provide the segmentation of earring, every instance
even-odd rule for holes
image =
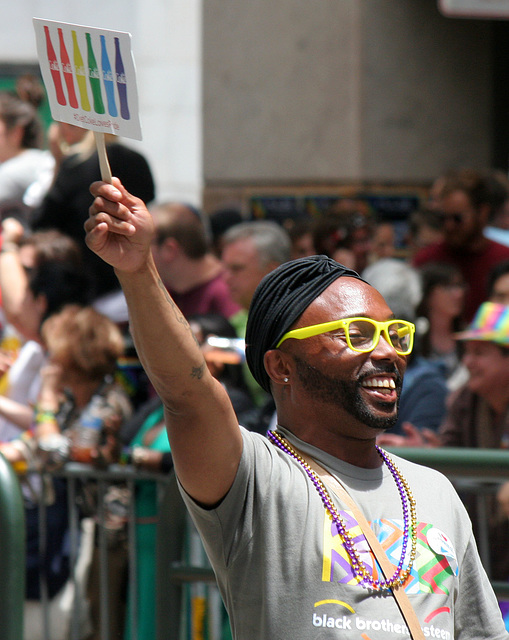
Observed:
[[[289,382],[289,378],[288,377],[284,377],[283,380],[284,383],[288,383]]]

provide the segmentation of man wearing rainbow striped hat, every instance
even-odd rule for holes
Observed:
[[[448,446],[495,448],[509,448],[509,306],[487,301],[481,305],[467,329],[457,334],[456,338],[464,343],[463,361],[469,372],[469,380],[451,396],[447,416],[440,430],[441,444]]]

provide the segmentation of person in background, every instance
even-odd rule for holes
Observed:
[[[240,307],[240,311],[229,318],[239,338],[244,338],[248,311],[255,290],[264,276],[281,264],[289,260],[291,255],[291,243],[288,233],[278,223],[271,221],[251,221],[232,226],[223,236],[223,249],[221,258],[225,269],[225,278],[232,298]],[[260,407],[270,402],[270,398],[258,385],[245,365],[245,377],[254,401]],[[267,411],[272,414],[272,407]]]
[[[132,329],[138,352],[165,407],[165,420],[182,496],[201,535],[217,579],[236,640],[312,637],[334,635],[354,639],[375,622],[377,637],[409,636],[407,624],[422,635],[441,635],[461,640],[502,640],[508,638],[497,602],[478,555],[469,517],[449,481],[438,472],[384,452],[376,447],[376,437],[394,424],[407,355],[412,349],[413,324],[395,317],[381,295],[355,273],[321,255],[286,262],[262,278],[252,300],[246,332],[246,356],[256,380],[276,400],[278,427],[266,437],[241,429],[224,387],[211,375],[190,328],[162,286],[150,252],[154,224],[145,206],[114,178],[113,184],[97,183],[90,188],[96,197],[85,227],[89,247],[114,265],[128,300]],[[365,541],[370,530],[393,558],[386,576],[381,575]],[[394,600],[405,592],[416,617],[405,618]],[[350,505],[350,497],[370,522],[358,526],[362,519]],[[340,479],[347,493],[340,498],[332,474]]]
[[[441,242],[443,239],[443,226],[441,217],[439,213],[436,209],[428,207],[424,207],[411,213],[408,222],[408,227],[404,243],[406,248],[407,260],[412,264],[415,255],[421,250],[428,246]]]
[[[315,249],[315,254],[325,255],[348,267],[353,269],[355,267],[356,259],[354,252],[351,246],[351,230],[349,224],[349,215],[341,214],[326,213],[316,221],[313,227],[312,243]]]
[[[440,429],[440,443],[445,446],[457,446],[495,448],[509,448],[509,306],[487,301],[481,305],[469,326],[464,330],[456,335],[456,339],[462,342],[464,350],[463,361],[469,373],[469,378],[465,385],[451,395],[448,414]]]
[[[495,266],[489,274],[488,285],[488,295],[490,301],[506,305],[509,305],[509,261],[505,261]]]
[[[505,172],[494,170],[489,173],[492,197],[491,196],[492,205],[490,217],[487,225],[484,230],[485,237],[507,246],[509,245],[509,180]]]
[[[0,218],[12,216],[17,218],[25,225],[29,225],[29,209],[24,201],[25,194],[31,184],[41,179],[41,176],[51,176],[54,166],[54,160],[50,152],[43,149],[43,130],[37,110],[45,96],[43,87],[34,76],[26,75],[18,79],[15,93],[0,91]]]
[[[255,290],[262,278],[276,267],[290,259],[291,251],[291,242],[288,234],[277,222],[260,220],[241,223],[230,228],[223,236],[223,248],[221,257],[226,273],[226,281],[233,299],[241,308],[240,312],[230,319],[236,330],[239,337],[244,337],[245,325],[248,310]]]
[[[31,430],[22,437],[1,445],[0,451],[15,466],[25,463],[29,469],[50,470],[60,465],[70,457],[79,461],[88,461],[101,467],[113,460],[117,446],[116,432],[120,422],[130,415],[130,403],[123,391],[112,379],[117,360],[123,351],[123,338],[117,326],[107,318],[89,307],[69,305],[45,320],[41,329],[41,336],[48,353],[48,361],[41,373],[41,385],[35,406],[30,408],[33,416]],[[40,573],[44,572],[49,591],[51,611],[57,616],[57,604],[69,575],[69,551],[65,542],[68,529],[67,495],[65,478],[51,477],[51,489],[37,483],[38,476],[28,475],[23,481],[27,530],[27,574],[26,578],[27,600],[25,610],[25,637],[31,640],[42,639],[40,593]],[[40,492],[47,503],[46,541],[47,546],[44,553],[40,553],[38,496]],[[93,430],[96,439],[83,438],[87,433],[84,416],[93,409],[102,426]],[[51,622],[58,627],[71,622],[55,619]],[[111,552],[108,560],[112,566],[116,558]],[[109,610],[113,619],[118,607],[114,606]],[[91,612],[97,614],[98,606],[97,598]],[[112,594],[112,603],[116,606],[116,594]],[[93,617],[97,629],[98,621]]]
[[[465,298],[465,283],[459,269],[450,263],[427,263],[418,270],[422,283],[422,298],[416,309],[416,315],[420,328],[420,350],[422,357],[437,365],[443,370],[450,389],[458,388],[466,379],[466,372],[461,363],[461,345],[456,338],[456,334],[464,326],[463,317]]]
[[[376,262],[377,260],[394,257],[396,252],[396,235],[394,225],[390,222],[378,222],[375,226],[372,243],[372,250],[370,258],[370,263]]]
[[[317,253],[313,242],[313,219],[309,217],[297,219],[288,229],[289,236],[291,241],[291,259],[309,256]]]
[[[41,327],[43,322],[68,304],[87,305],[90,301],[88,283],[80,261],[75,262],[74,244],[67,245],[64,241],[65,248],[61,256],[48,259],[35,266],[29,276],[28,285],[24,291],[15,315],[10,315],[4,307],[8,318],[19,332],[24,342],[12,365],[2,380],[2,394],[0,398],[0,441],[6,441],[19,436],[21,432],[29,428],[31,423],[31,414],[30,405],[34,403],[40,386],[40,370],[46,359],[44,342],[41,336]],[[0,279],[8,275],[3,271],[6,265],[3,254],[0,254]],[[60,237],[56,244],[60,247]]]
[[[463,361],[470,375],[466,384],[451,396],[447,415],[440,429],[440,446],[500,449],[509,449],[509,306],[487,301],[482,304],[469,327],[456,336],[464,345]],[[491,503],[491,513],[489,513],[490,573],[493,580],[509,580],[509,556],[507,544],[508,525],[507,512],[504,508],[509,483],[504,483],[499,487],[496,504]],[[471,512],[475,513],[474,506]]]
[[[415,317],[415,311],[422,298],[422,286],[418,271],[402,260],[395,258],[383,258],[371,264],[360,274],[365,280],[379,291],[389,303],[395,314],[413,321]]]
[[[360,274],[369,264],[372,252],[372,244],[374,228],[372,218],[367,209],[367,205],[359,200],[340,199],[329,208],[315,223],[313,234],[313,243],[317,254],[321,254],[329,256],[342,264],[349,265]]]
[[[87,146],[86,137],[87,131],[77,126],[62,122],[52,122],[47,130],[46,135],[48,151],[53,158],[52,169],[38,175],[37,179],[29,186],[24,195],[24,201],[31,211],[27,221],[27,226],[30,227],[32,222],[32,215],[33,211],[40,207],[44,197],[53,184],[62,163],[64,159],[85,150]]]
[[[237,224],[243,222],[243,219],[240,207],[233,205],[231,206],[223,206],[211,212],[209,216],[209,223],[210,229],[212,250],[219,259],[222,253],[222,239],[224,234],[228,229]]]
[[[59,165],[52,184],[42,200],[41,204],[32,212],[30,225],[32,230],[56,229],[74,239],[79,245],[83,253],[84,268],[91,280],[92,300],[100,299],[103,306],[97,306],[100,311],[108,314],[112,319],[120,321],[122,313],[126,315],[124,299],[120,294],[118,281],[112,269],[100,261],[96,256],[86,249],[83,238],[83,225],[87,217],[87,212],[92,200],[89,190],[90,183],[101,178],[100,165],[93,132],[73,125],[66,125],[65,131],[68,138],[72,135],[72,144]],[[138,193],[145,203],[150,203],[155,197],[155,185],[150,167],[144,156],[123,144],[117,136],[106,134],[106,146],[109,163],[114,175],[122,176],[122,180]]]
[[[36,232],[27,231],[19,221],[13,218],[5,218],[1,224],[0,269],[0,292],[2,303],[1,310],[5,323],[11,326],[21,335],[24,331],[24,325],[27,321],[22,305],[29,285],[30,277],[39,266],[46,262],[67,262],[82,271],[83,267],[82,257],[79,245],[71,238],[56,230],[51,230]]]
[[[466,285],[464,315],[465,321],[470,321],[481,303],[487,298],[487,280],[490,270],[501,261],[509,259],[509,248],[485,237],[484,230],[489,220],[493,207],[492,183],[488,174],[467,169],[446,173],[440,183],[439,200],[439,212],[442,218],[444,236],[442,241],[425,247],[416,253],[413,258],[413,266],[420,267],[430,262],[445,262],[455,265],[460,271]]]
[[[226,282],[225,270],[220,260],[212,251],[204,222],[198,211],[187,204],[168,202],[150,208],[156,224],[156,233],[152,249],[155,262],[162,280],[170,293],[186,316],[201,313],[216,313],[228,318],[238,312],[240,307],[232,298]]]

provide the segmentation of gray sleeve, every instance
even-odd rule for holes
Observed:
[[[456,610],[454,617],[456,626],[455,631],[455,640],[507,640],[509,636],[505,626],[497,600],[481,562],[473,536],[471,537],[460,565],[461,569],[459,577],[458,597],[455,606]]]
[[[243,452],[234,482],[228,493],[219,505],[213,509],[207,509],[200,506],[180,487],[181,494],[195,524],[202,537],[208,555],[214,565],[227,567],[232,557],[239,551],[239,546],[248,544],[260,519],[259,514],[260,508],[265,502],[265,497],[270,489],[274,471],[273,459],[275,451],[264,436],[248,431],[241,427],[243,438]]]

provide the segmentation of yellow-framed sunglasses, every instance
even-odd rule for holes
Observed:
[[[355,352],[366,353],[374,350],[378,344],[382,332],[387,341],[399,355],[407,355],[412,351],[415,331],[415,324],[404,320],[394,319],[380,322],[367,317],[352,317],[309,326],[291,330],[284,334],[277,344],[276,349],[288,338],[303,339],[341,329],[345,330],[341,337],[345,337],[349,348]]]

